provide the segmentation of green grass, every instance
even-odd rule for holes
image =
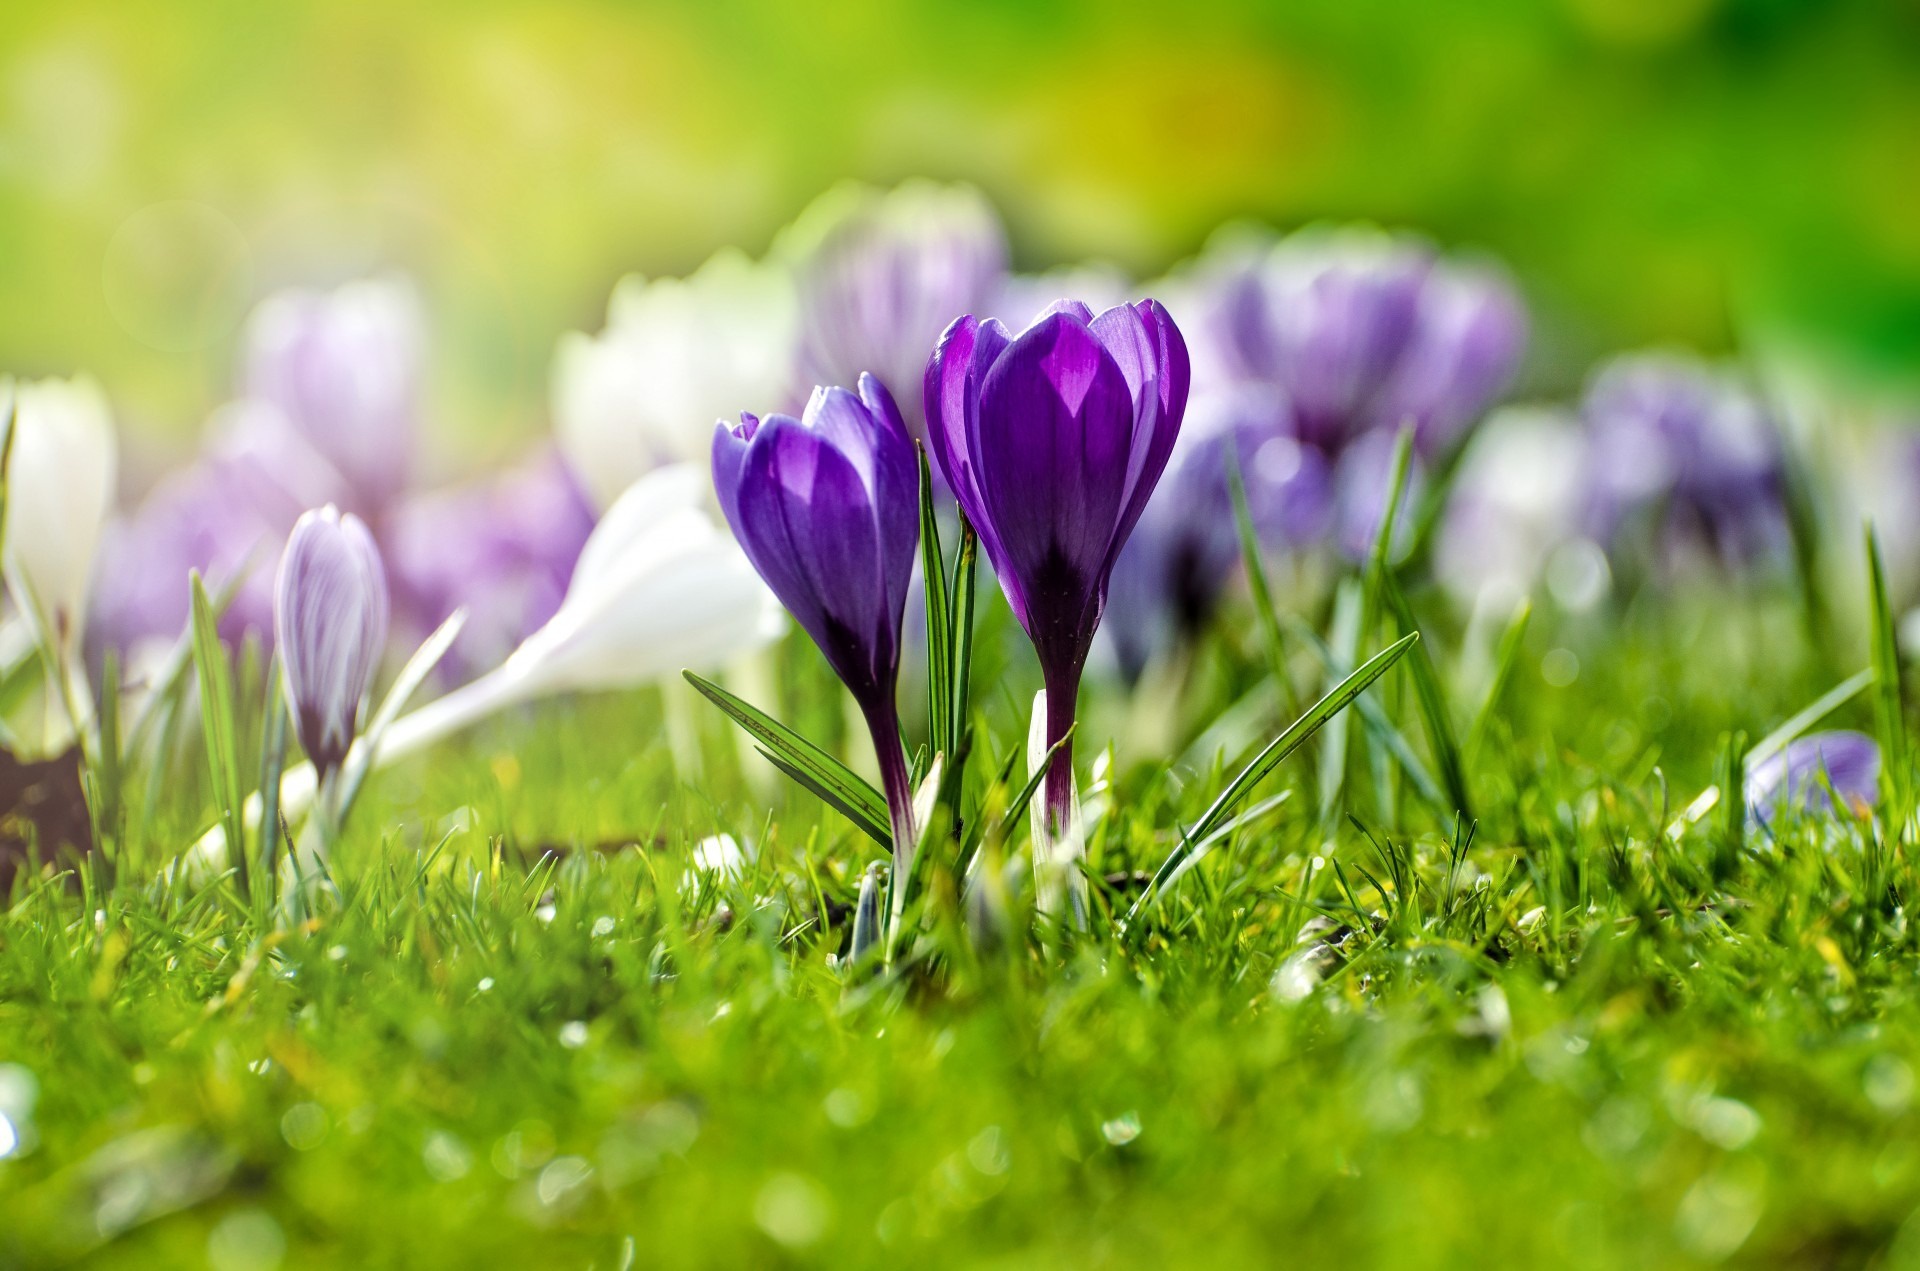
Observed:
[[[1372,756],[1369,728],[1350,727],[1343,819],[1320,818],[1316,742],[1284,763],[1250,800],[1297,794],[1235,831],[1123,936],[1112,919],[1242,763],[1285,724],[1271,711],[1214,757],[1177,765],[1133,742],[1124,690],[1094,676],[1083,730],[1082,789],[1106,809],[1092,833],[1092,930],[977,945],[935,896],[929,937],[887,977],[837,968],[861,874],[880,846],[768,770],[744,771],[731,723],[702,705],[700,777],[679,782],[667,757],[657,692],[565,702],[509,719],[372,780],[335,858],[341,901],[296,932],[265,926],[232,880],[197,892],[147,882],[216,812],[197,741],[178,755],[152,817],[133,807],[114,889],[89,897],[67,878],[23,879],[0,923],[0,1065],[0,1111],[24,1068],[39,1087],[23,1149],[0,1163],[0,1266],[202,1267],[1339,1265],[1444,1266],[1851,1265],[1920,1263],[1920,993],[1910,912],[1920,888],[1908,850],[1862,823],[1801,820],[1728,855],[1718,816],[1671,842],[1664,826],[1714,778],[1727,733],[1759,737],[1869,661],[1864,633],[1814,651],[1791,596],[1698,589],[1583,621],[1536,612],[1502,701],[1465,760],[1479,823],[1468,837]],[[1195,658],[1172,730],[1183,746],[1267,674],[1269,647],[1244,607]],[[972,696],[989,723],[984,774],[1021,738],[1035,673],[998,602],[984,606]],[[781,648],[782,718],[858,760],[838,692],[800,636]],[[1434,596],[1414,596],[1458,728],[1484,687]],[[1386,720],[1425,758],[1424,710],[1402,665],[1376,689]],[[693,872],[691,843],[722,830],[756,849],[732,881]],[[1578,658],[1578,679],[1556,689],[1539,669],[1560,648]],[[1876,701],[1862,694],[1836,720],[1870,728]],[[1290,640],[1303,700],[1323,683]],[[1090,759],[1110,735],[1117,749],[1102,790]]]

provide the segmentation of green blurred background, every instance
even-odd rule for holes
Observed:
[[[1920,5],[1768,0],[1342,0],[1284,5],[1238,0],[1018,0],[790,5],[754,0],[647,5],[578,0],[362,3],[357,0],[12,0],[0,21],[0,367],[32,373],[94,371],[129,427],[157,445],[190,437],[231,386],[235,331],[252,302],[271,287],[401,267],[421,280],[435,320],[434,430],[469,457],[506,450],[545,428],[547,366],[559,331],[599,326],[610,284],[623,272],[680,273],[726,242],[762,251],[776,229],[836,178],[924,175],[977,181],[1005,211],[1021,268],[1099,256],[1149,276],[1196,249],[1223,219],[1367,218],[1498,251],[1518,271],[1540,316],[1531,387],[1566,388],[1592,355],[1667,339],[1717,350],[1788,340],[1864,384],[1900,385],[1920,363]]]

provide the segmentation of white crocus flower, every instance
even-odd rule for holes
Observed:
[[[630,487],[603,516],[583,550],[559,610],[497,669],[394,721],[381,736],[356,742],[356,750],[372,742],[374,765],[400,759],[512,705],[563,692],[622,689],[677,675],[682,668],[715,669],[773,639],[783,628],[782,612],[732,538],[705,510],[708,479],[704,469],[677,464],[653,472]],[[281,809],[291,819],[311,804],[316,784],[311,765],[288,771],[281,787]],[[225,839],[217,826],[196,844],[188,864],[193,872],[225,865]],[[257,823],[260,810],[257,798],[246,808],[250,822]]]
[[[685,279],[624,278],[614,290],[605,330],[597,337],[571,332],[559,342],[553,377],[553,413],[559,446],[595,503],[605,509],[634,482],[660,464],[678,461],[707,463],[715,420],[783,404],[794,389],[798,321],[793,285],[785,270],[726,248]]]
[[[88,592],[95,552],[113,499],[117,465],[117,447],[106,397],[90,377],[0,386],[0,401],[10,399],[13,418],[5,523],[5,573],[17,604],[42,625],[43,641],[62,657],[71,656],[84,632]]]

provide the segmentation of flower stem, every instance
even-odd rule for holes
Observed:
[[[894,839],[893,866],[896,903],[903,901],[906,876],[911,867],[917,841],[913,810],[913,791],[905,755],[897,711],[889,701],[866,714],[882,778],[882,790],[888,805]]]
[[[1049,830],[1057,835],[1065,832],[1073,816],[1073,745],[1069,735],[1075,722],[1081,667],[1045,672],[1046,722],[1045,737],[1048,748],[1059,747],[1047,772],[1043,790]]]

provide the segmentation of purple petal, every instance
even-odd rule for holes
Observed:
[[[1746,775],[1746,797],[1751,817],[1764,823],[1784,808],[1819,814],[1832,812],[1826,786],[1852,809],[1870,808],[1876,801],[1881,757],[1876,743],[1864,734],[1850,731],[1833,731],[1800,737],[1776,754],[1753,766]]]
[[[728,516],[743,547],[767,583],[811,636],[863,705],[871,705],[880,692],[890,692],[897,655],[898,610],[888,613],[889,590],[870,496],[854,463],[823,437],[800,422],[778,415],[766,418],[750,446],[741,473],[737,503]]]
[[[380,553],[363,521],[330,506],[302,515],[289,538],[276,586],[276,628],[295,728],[311,760],[323,775],[344,758],[354,736],[359,708],[369,688],[386,638],[389,616],[388,587]]]
[[[1035,587],[1048,593],[1049,601],[1073,610],[1076,587],[1092,597],[1109,564],[1127,485],[1135,428],[1132,395],[1118,366],[1090,331],[1065,314],[1052,315],[1023,334],[997,359],[982,388],[971,448],[982,464],[978,477],[984,508],[1015,577],[1020,580],[1029,624],[1082,621],[1082,613],[1037,614]]]

